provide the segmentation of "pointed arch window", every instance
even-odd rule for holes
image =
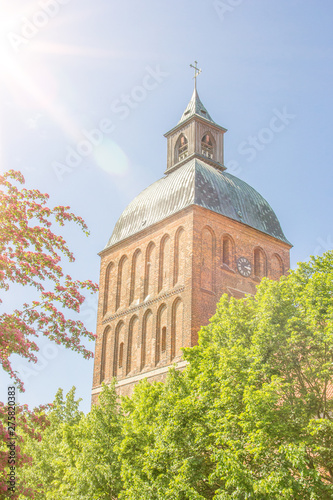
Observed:
[[[180,161],[184,159],[188,156],[188,141],[185,135],[183,134],[181,134],[177,142],[177,157],[178,161]]]
[[[150,242],[147,248],[146,253],[145,271],[144,290],[144,298],[150,295],[154,295],[154,279],[156,259],[156,248],[154,243]]]
[[[161,351],[164,352],[166,351],[166,332],[167,334],[166,326],[163,326],[162,330],[161,341]]]
[[[122,368],[123,364],[124,350],[124,342],[122,342],[120,343],[119,352],[119,368]]]
[[[171,328],[171,355],[170,357],[171,361],[180,354],[180,348],[183,344],[183,302],[179,297],[174,300],[172,307]]]
[[[139,321],[137,316],[136,315],[131,318],[131,319],[129,327],[128,342],[127,352],[126,371],[126,376],[132,369],[132,357],[133,339],[137,342],[138,329]]]
[[[201,239],[201,288],[210,291],[214,292],[215,263],[215,235],[212,229],[207,226],[202,230]]]
[[[233,267],[234,263],[234,243],[230,236],[229,235],[225,235],[222,239],[222,261],[223,265],[228,267],[230,269]]]
[[[156,366],[161,360],[161,354],[165,352],[166,348],[166,336],[167,314],[167,306],[163,303],[159,308],[157,314],[156,338],[155,363]]]
[[[161,241],[160,248],[159,269],[158,292],[167,287],[169,283],[169,279],[171,254],[171,241],[169,235],[166,234]]]
[[[279,279],[284,273],[284,269],[283,262],[281,258],[278,254],[274,254],[272,258],[271,264],[271,268],[270,273],[272,278],[275,279]]]
[[[104,316],[107,312],[110,305],[109,303],[110,301],[110,292],[112,288],[112,283],[110,283],[111,279],[111,274],[113,270],[114,266],[114,262],[112,262],[108,264],[106,271],[105,278],[104,291],[103,310],[103,314]]]
[[[213,147],[213,143],[211,138],[209,134],[208,133],[204,135],[201,142],[201,153],[208,158],[213,159],[213,151],[214,153]]]
[[[177,231],[175,238],[174,253],[174,278],[173,283],[174,285],[178,284],[183,284],[185,277],[185,269],[186,251],[185,232],[184,228],[180,227]]]
[[[115,331],[114,346],[113,367],[113,376],[117,378],[117,369],[119,364],[120,356],[119,357],[120,351],[120,347],[123,342],[121,342],[119,347],[119,340],[122,336],[122,332],[124,327],[124,325],[123,321],[120,321],[117,326]]]
[[[143,318],[142,332],[141,343],[141,361],[140,370],[141,370],[148,364],[147,353],[147,340],[151,341],[152,340],[151,336],[152,328],[152,315],[153,317],[151,310],[147,310]]]
[[[105,380],[106,376],[106,371],[107,351],[108,342],[109,338],[110,328],[111,327],[107,326],[103,333],[102,344],[101,360],[100,379],[100,385]]]
[[[130,295],[130,299],[129,303],[131,304],[134,302],[139,303],[141,296],[141,283],[142,275],[141,277],[142,269],[142,253],[140,249],[137,249],[134,254],[132,261],[131,280]]]
[[[116,311],[120,307],[124,307],[126,304],[127,287],[128,263],[128,259],[126,255],[123,255],[119,262],[118,267],[117,287],[116,300]]]
[[[254,251],[254,273],[256,277],[260,279],[267,275],[267,261],[266,256],[264,252],[261,248],[256,248]]]

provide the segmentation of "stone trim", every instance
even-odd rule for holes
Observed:
[[[208,290],[204,288],[202,288],[201,286],[200,291],[210,295],[214,296],[217,294],[214,291]]]
[[[170,292],[165,293],[153,299],[146,301],[145,301],[138,305],[115,314],[111,316],[110,316],[102,321],[102,324],[105,324],[112,320],[128,314],[131,314],[136,311],[145,307],[148,307],[155,303],[168,298],[174,295],[176,295],[184,291],[186,286],[182,286]]]
[[[250,295],[254,297],[254,294],[245,291],[230,287],[227,287],[228,292],[234,297],[234,294],[236,293],[242,294],[244,297],[244,299],[246,295]]]
[[[169,369],[174,366],[177,369],[185,368],[188,363],[184,360],[164,367],[159,368],[143,373],[130,377],[121,380],[116,384],[116,388],[137,382],[146,378],[148,379],[168,372]],[[102,390],[101,386],[92,390],[92,395],[99,394]]]

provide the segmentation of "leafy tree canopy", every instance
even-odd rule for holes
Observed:
[[[87,289],[93,292],[97,291],[98,286],[89,280],[85,281],[73,280],[69,275],[65,275],[60,265],[61,257],[67,257],[71,262],[75,259],[62,236],[54,234],[50,228],[55,224],[63,225],[71,221],[77,224],[88,235],[87,227],[83,220],[69,211],[69,207],[57,206],[50,209],[47,204],[49,196],[36,190],[20,189],[10,181],[15,181],[19,184],[24,184],[24,178],[20,172],[9,171],[0,177],[0,289],[8,292],[12,283],[33,287],[38,291],[39,299],[29,304],[24,304],[21,310],[16,310],[10,314],[4,312],[0,313],[0,362],[3,368],[15,380],[22,391],[24,386],[11,365],[10,356],[15,353],[33,362],[37,361],[35,354],[39,349],[32,338],[45,334],[49,339],[81,353],[88,359],[93,354],[85,348],[80,339],[86,337],[94,341],[94,335],[86,329],[81,321],[66,318],[63,311],[68,310],[79,312],[84,299],[79,290]]]
[[[0,311],[0,364],[13,380],[21,391],[24,390],[23,384],[12,365],[11,355],[16,354],[32,362],[37,362],[36,354],[38,347],[34,339],[42,334],[58,344],[62,344],[89,359],[93,355],[81,341],[86,338],[94,341],[95,336],[85,328],[82,322],[65,316],[65,312],[80,312],[80,307],[85,298],[80,291],[87,290],[93,293],[97,291],[98,286],[89,280],[83,281],[73,280],[70,275],[65,275],[60,264],[63,257],[67,257],[70,261],[74,261],[74,257],[62,236],[56,234],[50,229],[55,225],[63,226],[66,222],[74,222],[88,235],[87,227],[83,220],[69,211],[69,207],[57,206],[51,209],[48,205],[48,195],[35,190],[30,190],[20,187],[25,183],[21,172],[10,171],[0,176],[0,289],[7,294],[14,284],[35,288],[38,297],[31,304],[25,303],[22,308],[9,313]],[[18,438],[16,461],[15,466],[20,468],[23,464],[29,463],[29,456],[21,452],[25,439],[40,439],[39,430],[43,430],[47,424],[45,417],[45,407],[33,412],[24,407],[16,407],[16,423],[22,431]],[[8,440],[11,436],[8,431],[8,407],[0,402],[0,496],[7,493]],[[26,495],[32,493],[22,486],[21,491]]]
[[[72,424],[70,435],[61,441],[62,453],[58,461],[66,461],[65,487],[52,482],[47,485],[53,492],[40,498],[113,498],[133,500],[244,499],[270,500],[279,499],[329,500],[333,495],[333,252],[328,252],[321,257],[313,258],[277,282],[263,279],[256,295],[239,300],[223,296],[209,325],[201,329],[198,346],[184,350],[188,365],[184,371],[171,370],[165,383],[149,384],[146,380],[137,385],[131,398],[123,398],[118,407],[114,387],[104,388],[98,406],[94,406],[89,415]],[[56,471],[56,458],[50,461],[52,470]]]

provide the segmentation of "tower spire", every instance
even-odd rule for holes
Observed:
[[[194,61],[195,65],[191,64],[189,65],[195,70],[194,79],[194,90],[196,90],[197,86],[196,87],[197,79],[197,78],[202,71],[202,70],[197,67],[198,62],[196,61]]]

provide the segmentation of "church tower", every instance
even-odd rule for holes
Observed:
[[[208,323],[222,294],[226,293],[237,298],[256,293],[256,286],[265,275],[276,280],[290,268],[289,253],[291,245],[285,237],[275,213],[265,199],[245,182],[226,172],[224,164],[224,136],[226,129],[215,123],[201,101],[195,87],[192,97],[178,124],[167,133],[167,167],[164,176],[140,193],[127,207],[121,215],[105,248],[101,253],[100,285],[93,385],[92,396],[95,403],[103,382],[108,383],[113,377],[117,377],[117,390],[119,394],[130,395],[136,382],[144,378],[153,381],[162,381],[171,365],[183,369],[182,348],[197,344],[199,327]]]

